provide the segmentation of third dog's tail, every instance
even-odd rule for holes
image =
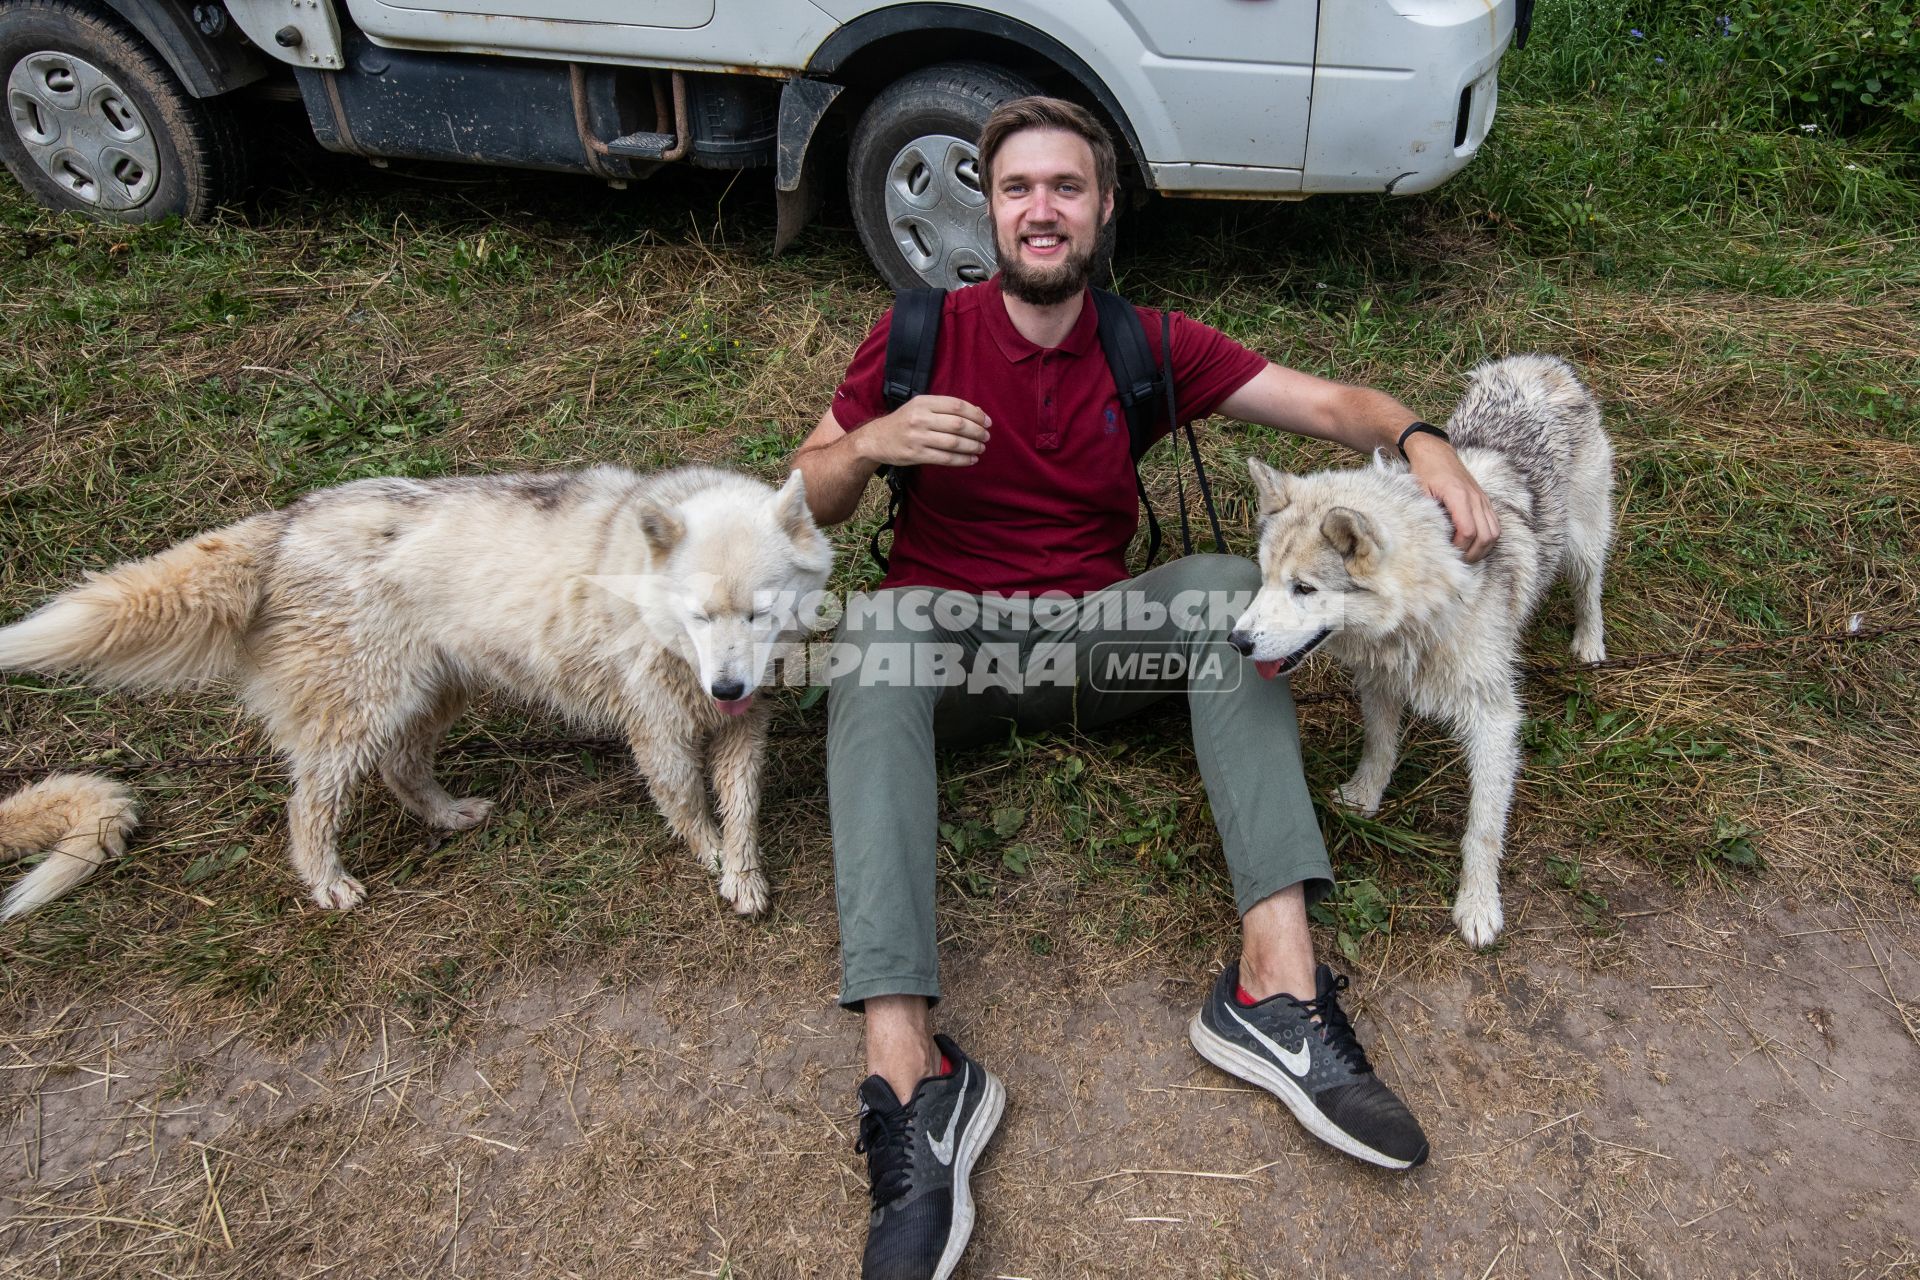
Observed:
[[[62,774],[50,777],[0,801],[0,854],[17,855],[46,850],[46,858],[9,890],[0,908],[0,920],[11,918],[59,898],[110,859],[121,855],[138,818],[133,796],[123,784],[95,775]]]
[[[280,515],[269,513],[200,535],[158,554],[93,575],[25,619],[0,629],[0,670],[74,671],[113,685],[162,688],[215,680],[232,673],[240,654],[240,643],[260,602],[266,567],[282,524]]]

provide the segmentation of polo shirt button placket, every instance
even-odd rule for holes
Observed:
[[[1049,360],[1049,353],[1042,353],[1040,358],[1041,392],[1040,429],[1036,437],[1035,448],[1044,451],[1052,451],[1060,449],[1060,436],[1055,424],[1055,417],[1053,409],[1054,385],[1053,366],[1058,364],[1057,360]]]

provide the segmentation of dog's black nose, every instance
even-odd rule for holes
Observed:
[[[1254,640],[1248,633],[1243,630],[1236,629],[1229,634],[1228,643],[1237,651],[1244,656],[1250,656],[1254,648]]]
[[[712,696],[717,700],[727,702],[736,701],[745,694],[745,682],[736,679],[716,680],[711,687]]]

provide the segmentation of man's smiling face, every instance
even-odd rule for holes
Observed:
[[[1035,306],[1051,306],[1075,296],[1086,286],[1102,228],[1113,211],[1113,194],[1099,192],[1092,148],[1080,135],[1061,129],[1027,129],[1007,137],[995,155],[989,199],[1005,293]]]

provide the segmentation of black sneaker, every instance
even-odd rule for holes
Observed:
[[[1390,1169],[1406,1169],[1425,1162],[1429,1148],[1423,1131],[1402,1102],[1375,1074],[1337,998],[1349,983],[1322,963],[1316,970],[1316,998],[1305,1003],[1283,993],[1250,1005],[1240,1003],[1237,961],[1226,968],[1190,1025],[1190,1040],[1200,1055],[1224,1071],[1274,1092],[1314,1136],[1349,1155]]]
[[[885,1080],[872,1075],[858,1087],[863,1106],[856,1150],[867,1155],[873,1205],[863,1263],[862,1280],[948,1280],[971,1235],[975,1213],[967,1176],[995,1130],[1005,1107],[1003,1084],[961,1052],[947,1036],[935,1036],[935,1042],[951,1070],[923,1080],[903,1106]]]

